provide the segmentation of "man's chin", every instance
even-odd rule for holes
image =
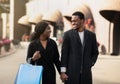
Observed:
[[[73,26],[73,29],[77,29],[79,28],[75,26],[74,28]]]
[[[77,26],[72,26],[73,28],[77,28]]]
[[[78,28],[78,26],[74,25],[73,28]]]

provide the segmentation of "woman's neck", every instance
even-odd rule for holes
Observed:
[[[44,36],[40,36],[40,41],[46,41],[48,39]]]

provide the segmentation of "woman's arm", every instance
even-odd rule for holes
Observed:
[[[35,63],[36,62],[32,60],[33,55],[35,51],[35,47],[34,47],[33,43],[30,43],[28,47],[27,56],[26,61],[29,63],[34,65]]]
[[[59,54],[57,45],[54,41],[54,62],[57,69],[60,74],[60,68],[61,64],[59,58],[60,57]]]
[[[69,46],[70,42],[69,36],[68,32],[65,32],[64,34],[62,47],[61,54],[61,72],[66,72],[68,63],[69,54],[70,44]]]

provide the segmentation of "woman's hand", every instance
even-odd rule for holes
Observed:
[[[40,58],[41,58],[41,56],[40,51],[36,51],[33,55],[32,60],[34,61]]]
[[[63,72],[61,72],[61,76],[60,77],[63,83],[64,82],[67,80],[68,80],[68,78],[67,74],[66,74]]]

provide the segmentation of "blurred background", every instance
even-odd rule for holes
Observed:
[[[72,13],[76,11],[80,11],[84,13],[85,17],[85,25],[86,29],[95,33],[97,37],[99,52],[100,52],[99,59],[95,67],[95,70],[93,67],[94,84],[120,84],[119,77],[120,79],[120,72],[119,74],[120,66],[120,4],[120,0],[0,0],[0,66],[4,67],[0,70],[0,84],[7,84],[9,83],[2,78],[7,77],[6,70],[12,70],[15,73],[11,74],[10,72],[12,80],[8,78],[8,81],[12,81],[9,84],[13,84],[14,79],[18,68],[19,64],[25,62],[25,58],[27,51],[27,45],[29,44],[30,38],[31,33],[34,32],[35,25],[39,22],[43,20],[44,20],[50,23],[51,25],[52,32],[51,37],[52,38],[57,42],[59,50],[61,50],[62,40],[62,38],[64,34],[64,32],[72,28],[71,25],[71,17]],[[11,66],[15,64],[17,64],[15,66],[10,69],[6,69],[5,65],[6,66],[9,66],[8,63],[12,63]],[[9,62],[10,58],[13,61]],[[21,56],[20,52],[24,54]],[[6,71],[6,72],[2,74],[2,72]],[[58,81],[60,81],[59,78],[58,76]],[[1,75],[4,74],[3,77]]]

